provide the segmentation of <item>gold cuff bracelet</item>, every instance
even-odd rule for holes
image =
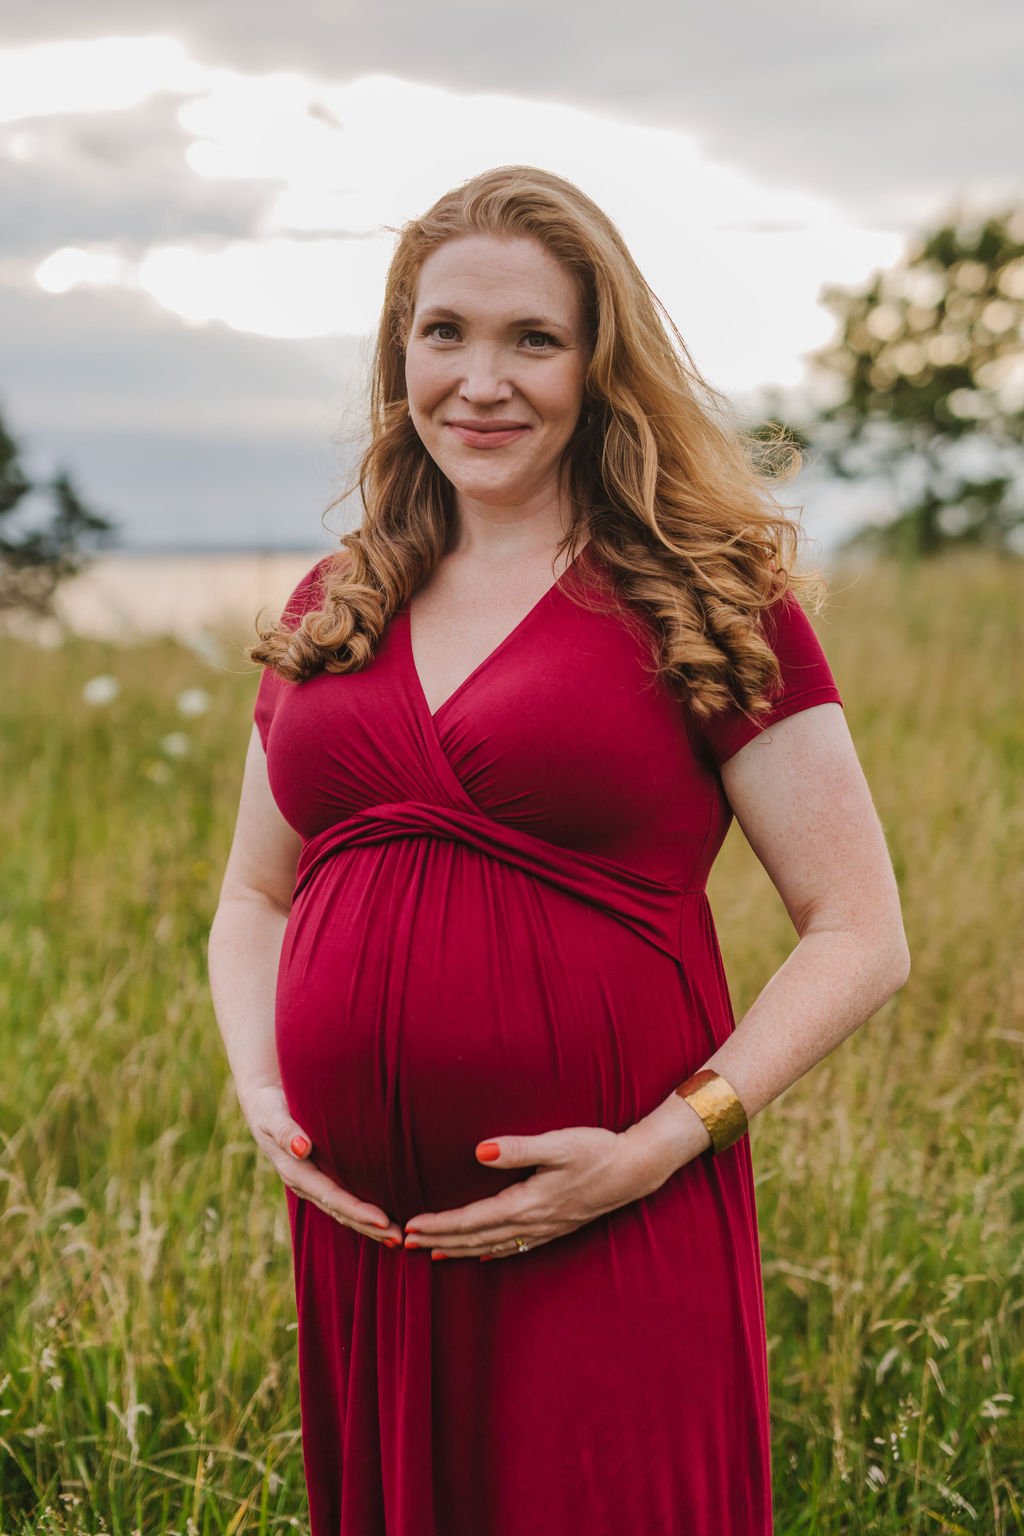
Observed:
[[[711,1138],[711,1152],[716,1155],[737,1141],[747,1130],[747,1117],[741,1101],[727,1080],[713,1069],[703,1068],[693,1074],[674,1091],[688,1102],[704,1122]]]

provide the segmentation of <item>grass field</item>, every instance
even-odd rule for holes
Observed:
[[[5,992],[2,1019],[0,1298],[0,1533],[216,1534],[305,1532],[292,1283],[283,1188],[255,1151],[234,1099],[208,994],[205,949],[234,816],[257,673],[240,657],[219,668],[166,640],[129,651],[82,639],[50,651],[8,641],[2,736],[5,811],[0,936]],[[751,1127],[766,1288],[778,1536],[934,1533],[1024,1534],[1024,708],[1024,563],[962,555],[931,567],[833,572],[833,601],[816,625],[833,666],[899,875],[913,966],[910,982],[863,1028],[758,1116]],[[709,885],[738,1017],[796,942],[778,895],[734,826]],[[117,697],[89,704],[82,688],[101,674],[118,679]],[[200,688],[211,698],[205,713],[182,714],[179,695]]]

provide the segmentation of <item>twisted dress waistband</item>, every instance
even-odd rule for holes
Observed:
[[[678,960],[681,913],[687,898],[706,899],[704,890],[685,890],[607,858],[566,848],[499,822],[481,812],[419,800],[403,800],[370,806],[314,835],[304,843],[298,861],[293,900],[297,899],[321,864],[344,850],[413,837],[429,837],[455,841],[530,874],[622,921],[657,948]]]

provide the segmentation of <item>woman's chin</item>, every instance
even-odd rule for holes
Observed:
[[[536,498],[539,487],[536,478],[504,475],[462,474],[445,470],[446,474],[460,497],[464,500],[491,506],[522,507]]]

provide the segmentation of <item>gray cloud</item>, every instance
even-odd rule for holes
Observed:
[[[846,194],[875,216],[898,215],[908,190],[932,198],[950,185],[981,177],[1019,180],[1019,84],[1024,55],[1024,9],[1009,0],[979,0],[969,8],[925,0],[868,0],[854,9],[821,6],[818,0],[792,0],[782,7],[741,0],[722,6],[684,5],[675,0],[588,0],[588,4],[555,7],[547,0],[521,0],[513,9],[455,0],[429,7],[416,0],[341,6],[305,0],[284,7],[261,0],[223,0],[215,7],[191,0],[98,0],[85,11],[73,0],[47,0],[45,37],[163,32],[181,36],[199,61],[249,70],[299,70],[339,80],[382,71],[466,91],[496,91],[569,102],[638,121],[695,131],[711,154],[833,196]],[[7,42],[41,40],[40,9],[28,0],[7,0],[4,23]]]
[[[151,243],[206,234],[227,238],[250,236],[266,199],[266,186],[257,182],[213,182],[194,175],[183,157],[190,138],[175,119],[181,98],[163,93],[128,111],[32,118],[30,128],[38,150],[31,163],[0,158],[0,207],[4,209],[0,248],[5,256],[38,260],[60,245],[117,239],[126,254],[138,254]]]
[[[328,502],[340,492],[351,467],[358,424],[353,381],[366,350],[351,340],[280,341],[238,334],[219,324],[190,333],[142,296],[114,293],[51,295],[0,290],[0,410],[32,478],[44,479],[66,466],[86,502],[119,525],[121,543],[137,548],[170,544],[314,548],[330,542],[319,521]],[[336,509],[328,518],[331,528],[347,527],[345,511]]]

